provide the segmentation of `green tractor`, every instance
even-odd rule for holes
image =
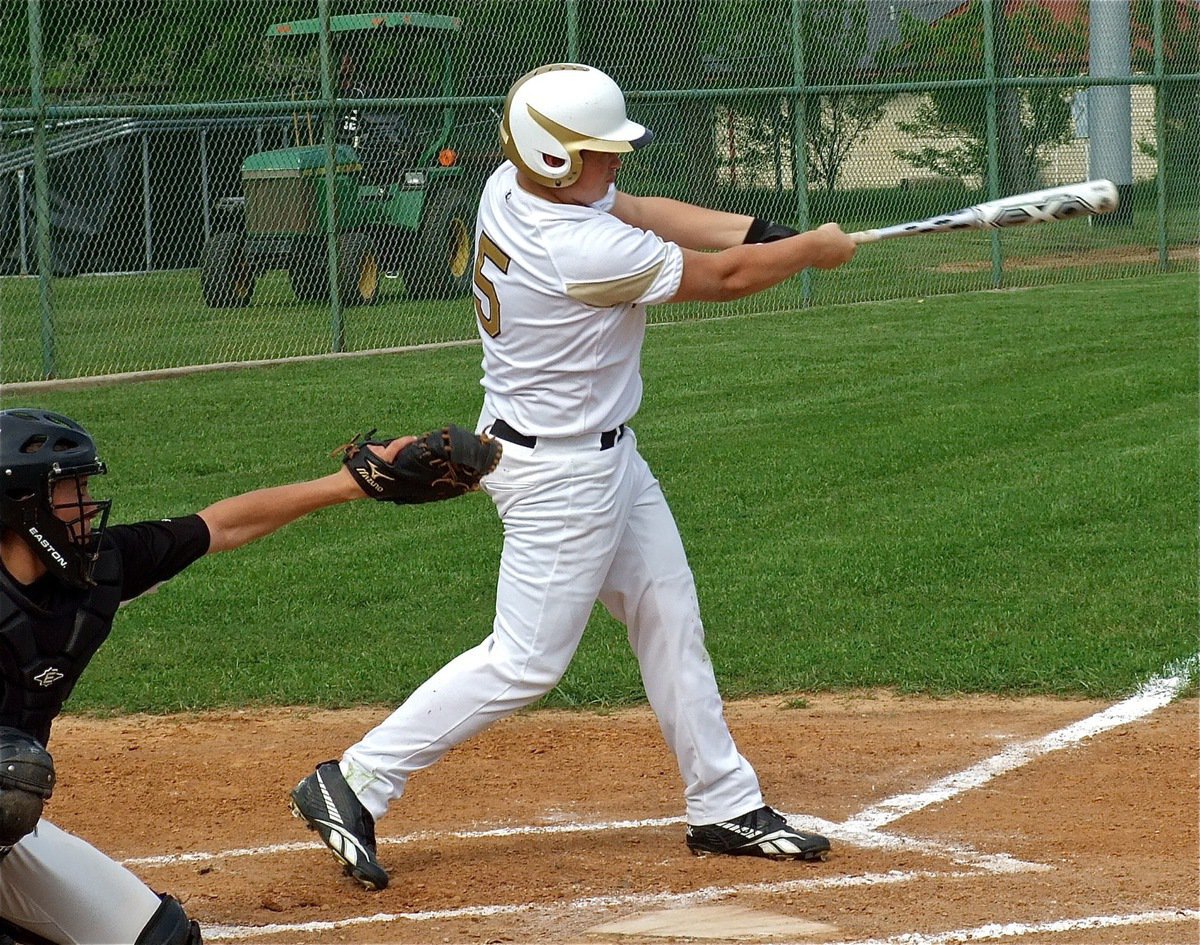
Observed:
[[[410,299],[458,298],[469,293],[477,193],[472,178],[453,145],[456,115],[450,106],[402,111],[353,107],[342,116],[337,133],[333,197],[337,220],[338,292],[341,305],[374,304],[384,274],[401,277]],[[201,283],[205,303],[214,308],[243,307],[252,301],[256,279],[267,271],[286,268],[294,294],[304,301],[329,301],[327,149],[320,144],[319,120],[298,111],[292,115],[294,146],[250,155],[241,164],[242,194],[218,202],[224,219],[205,247]],[[333,62],[338,65],[339,98],[449,97],[454,94],[454,39],[462,24],[458,18],[417,13],[382,13],[330,17]],[[319,20],[309,19],[271,25],[268,37],[308,37],[311,44],[319,32]]]

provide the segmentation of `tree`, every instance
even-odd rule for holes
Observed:
[[[870,5],[857,0],[805,0],[800,6],[799,37],[788,35],[794,9],[788,0],[723,0],[705,5],[708,15],[701,28],[703,50],[710,62],[708,83],[736,88],[786,87],[794,84],[793,39],[805,49],[805,83],[810,86],[845,85],[863,79],[870,57],[868,22]],[[712,117],[719,127],[730,127],[733,141],[730,172],[740,180],[774,181],[776,191],[799,187],[800,167],[793,152],[796,100],[791,96],[742,95],[730,93]],[[804,93],[806,136],[802,151],[808,180],[831,192],[838,186],[845,163],[859,142],[882,117],[891,93]]]
[[[610,73],[627,93],[651,89],[700,89],[705,87],[705,38],[711,34],[711,4],[700,5],[690,0],[579,0],[580,58]],[[632,109],[656,132],[658,143],[637,159],[639,164],[661,169],[656,189],[671,188],[676,196],[705,203],[715,201],[717,188],[717,165],[713,142],[714,101],[690,97],[664,105],[637,104]]]
[[[1168,75],[1200,75],[1200,5],[1179,0],[1135,0],[1131,7],[1134,68],[1140,72],[1151,73],[1155,70],[1153,35],[1153,6],[1162,6],[1164,72]],[[1200,82],[1193,80],[1189,82],[1166,82],[1160,89],[1163,107],[1165,140],[1161,157],[1165,166],[1167,188],[1173,192],[1193,192],[1200,184]]]
[[[50,99],[62,101],[207,101],[261,96],[269,90],[261,66],[264,30],[269,23],[308,15],[313,5],[305,0],[264,0],[251,4],[233,0],[75,0],[41,0],[43,84]],[[6,85],[29,87],[28,25],[25,17],[14,17],[0,32],[0,73]]]
[[[832,93],[806,95],[807,138],[806,148],[809,176],[829,192],[834,192],[845,162],[861,139],[882,119],[888,103],[895,97],[892,93]],[[836,0],[818,0],[803,5],[801,26],[805,47],[809,51],[806,80],[811,85],[844,84],[860,73],[871,52],[868,46],[867,5]]]
[[[918,149],[893,152],[914,166],[948,177],[978,176],[986,179],[989,135],[987,126],[988,96],[996,94],[997,133],[996,138],[1000,191],[1024,192],[1039,185],[1047,148],[1070,141],[1072,133],[1070,97],[1075,90],[1056,87],[1004,87],[994,92],[987,88],[936,89],[926,93],[911,122],[897,122],[900,129],[920,140],[932,142]],[[972,0],[963,11],[926,24],[905,12],[901,21],[900,43],[880,58],[897,73],[913,80],[983,77],[984,6],[979,0]],[[1086,60],[1086,32],[1079,13],[1073,21],[1057,21],[1047,8],[1031,0],[1014,3],[995,23],[996,74],[1001,77],[1068,74]]]

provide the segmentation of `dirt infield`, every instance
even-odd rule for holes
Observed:
[[[740,747],[756,766],[769,801],[801,824],[826,829],[834,838],[834,856],[819,865],[690,856],[683,845],[679,778],[647,709],[591,714],[531,711],[501,723],[411,780],[408,792],[380,824],[380,859],[393,877],[389,889],[369,894],[342,875],[329,855],[286,809],[287,790],[318,761],[333,757],[385,714],[380,709],[331,712],[296,709],[112,720],[62,719],[53,737],[61,784],[46,813],[122,861],[156,889],[174,892],[205,927],[207,941],[287,942],[500,943],[735,941],[930,945],[993,940],[1083,945],[1200,941],[1200,884],[1197,877],[1200,734],[1197,699],[1177,700],[1096,734],[1082,735],[1079,724],[1111,707],[1099,702],[985,698],[934,700],[872,693],[730,703],[726,712]]]
[[[1044,253],[1033,256],[1013,256],[1006,259],[1004,267],[1008,270],[1055,270],[1076,268],[1082,266],[1139,264],[1156,265],[1158,261],[1158,250],[1152,246],[1129,245],[1096,249],[1086,249],[1057,253]],[[934,267],[937,272],[982,272],[990,270],[992,265],[991,260],[967,260],[946,263]],[[1197,261],[1198,255],[1196,245],[1186,245],[1172,248],[1167,253],[1168,260],[1176,263]]]

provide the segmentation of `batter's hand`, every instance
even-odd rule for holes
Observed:
[[[858,244],[847,235],[837,223],[829,222],[810,232],[810,235],[819,238],[813,242],[811,248],[815,254],[811,265],[816,268],[827,270],[836,268],[850,261],[855,255]]]

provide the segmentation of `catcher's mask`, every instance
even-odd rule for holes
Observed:
[[[106,465],[98,458],[93,438],[78,423],[62,415],[40,409],[16,408],[0,411],[0,524],[20,535],[52,574],[73,587],[84,588],[93,585],[92,575],[112,501],[95,501],[88,495],[87,477],[106,474]]]
[[[654,136],[650,130],[626,117],[624,95],[613,79],[603,72],[587,65],[572,63],[555,63],[540,67],[524,75],[513,84],[505,100],[500,130],[502,151],[517,167],[537,183],[554,188],[570,187],[581,175],[583,162],[579,152],[586,150],[614,153],[627,153],[649,144]]]

